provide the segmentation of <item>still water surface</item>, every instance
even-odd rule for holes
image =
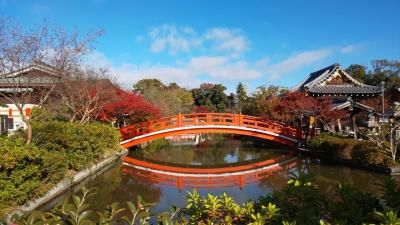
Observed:
[[[220,167],[240,165],[270,159],[289,154],[290,150],[256,139],[239,136],[210,134],[201,136],[199,143],[194,145],[190,140],[179,141],[175,140],[172,142],[163,140],[155,142],[142,149],[130,150],[129,157],[157,163],[183,167]],[[271,172],[266,172],[266,176],[256,176],[260,178],[241,185],[232,182],[225,185],[205,185],[197,188],[200,194],[221,194],[225,192],[234,197],[237,202],[245,202],[251,199],[255,200],[258,196],[267,194],[286,185],[290,173],[297,173],[300,169],[314,175],[317,184],[323,189],[336,186],[342,182],[354,185],[364,191],[376,193],[377,189],[374,183],[383,179],[385,175],[329,163],[322,163],[316,159],[310,159],[299,156],[297,160],[284,166],[282,170]],[[192,191],[194,187],[185,187],[178,188],[174,182],[160,182],[148,173],[125,167],[120,162],[105,172],[90,179],[82,184],[88,187],[98,187],[97,194],[91,201],[93,210],[103,210],[106,205],[115,202],[136,201],[136,196],[141,195],[146,202],[156,203],[152,212],[169,211],[172,204],[181,207],[185,205],[186,201],[184,197],[187,191]],[[47,209],[54,205],[56,200],[42,207],[42,209]],[[62,197],[69,196],[69,192]]]

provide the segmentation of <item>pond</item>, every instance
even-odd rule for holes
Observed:
[[[179,138],[165,139],[153,142],[145,147],[130,150],[128,157],[140,160],[154,164],[167,165],[171,167],[204,169],[202,168],[230,168],[273,160],[279,163],[278,169],[272,169],[268,166],[261,170],[254,169],[248,171],[244,174],[220,177],[211,177],[194,175],[178,178],[173,174],[158,174],[145,168],[137,168],[117,163],[105,172],[93,177],[82,184],[88,187],[97,187],[97,194],[91,200],[93,210],[103,210],[106,205],[115,202],[136,201],[136,196],[141,195],[146,202],[156,203],[153,212],[169,211],[172,204],[182,208],[186,202],[184,195],[195,188],[202,194],[221,194],[225,192],[234,197],[237,202],[245,202],[251,199],[256,200],[258,196],[270,193],[275,189],[279,189],[285,186],[291,173],[296,173],[301,170],[314,175],[317,184],[323,189],[333,187],[343,182],[353,185],[367,192],[376,192],[377,188],[374,184],[383,179],[385,175],[327,162],[322,163],[317,159],[312,159],[292,154],[290,149],[257,139],[241,136],[213,134],[205,134]],[[40,208],[49,209],[61,198],[58,198]],[[67,196],[71,193],[66,193],[63,197]],[[280,161],[275,159],[285,159]],[[73,190],[77,191],[79,187]]]

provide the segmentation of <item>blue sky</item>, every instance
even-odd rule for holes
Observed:
[[[250,92],[260,85],[281,85],[290,87],[301,81],[311,72],[336,62],[345,67],[354,63],[369,66],[372,59],[400,59],[400,1],[394,0],[371,1],[373,0],[353,1],[288,1],[187,1],[122,1],[100,0],[40,1],[0,0],[0,15],[11,17],[27,28],[47,19],[51,24],[71,30],[76,29],[83,33],[91,30],[104,29],[106,34],[98,40],[97,49],[87,57],[86,61],[101,66],[109,66],[112,72],[122,86],[129,87],[139,79],[155,77],[167,83],[176,82],[185,87],[192,88],[203,82],[223,83],[231,92],[239,81],[245,83]]]

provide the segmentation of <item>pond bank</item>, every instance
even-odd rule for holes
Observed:
[[[327,161],[344,164],[345,166],[349,166],[362,169],[369,170],[374,172],[383,173],[392,176],[400,176],[400,166],[396,166],[388,167],[390,166],[370,165],[364,165],[357,162],[351,159],[345,159],[337,157],[332,157],[327,155],[323,152],[315,152],[307,148],[296,148],[299,153],[307,155],[314,158],[317,158],[323,161]]]
[[[22,214],[22,213],[34,210],[43,205],[49,202],[53,199],[61,195],[70,189],[84,180],[94,175],[105,171],[109,168],[123,156],[127,154],[128,150],[125,149],[106,158],[102,160],[98,163],[73,175],[72,177],[67,177],[59,182],[43,196],[33,200],[29,201],[23,205],[17,207],[12,211],[6,214],[8,220],[12,215],[17,214]]]

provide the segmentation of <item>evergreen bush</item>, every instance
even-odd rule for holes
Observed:
[[[32,198],[44,193],[54,184],[63,178],[67,168],[61,156],[42,149],[34,145],[27,145],[24,140],[19,138],[13,139],[6,137],[0,137],[0,204],[0,208],[11,207],[23,203]]]
[[[33,140],[36,145],[50,152],[56,152],[61,155],[64,155],[68,165],[69,169],[76,170],[80,170],[92,164],[101,158],[108,151],[112,151],[119,148],[119,142],[120,136],[118,131],[110,126],[99,123],[95,123],[84,125],[78,123],[74,123],[58,121],[49,121],[44,123],[38,122],[33,123]]]
[[[322,135],[316,136],[310,139],[308,143],[310,147],[311,151],[333,158],[349,160],[364,166],[383,166],[387,165],[387,161],[384,153],[382,149],[374,143],[369,141],[359,141],[352,139],[324,134]]]

